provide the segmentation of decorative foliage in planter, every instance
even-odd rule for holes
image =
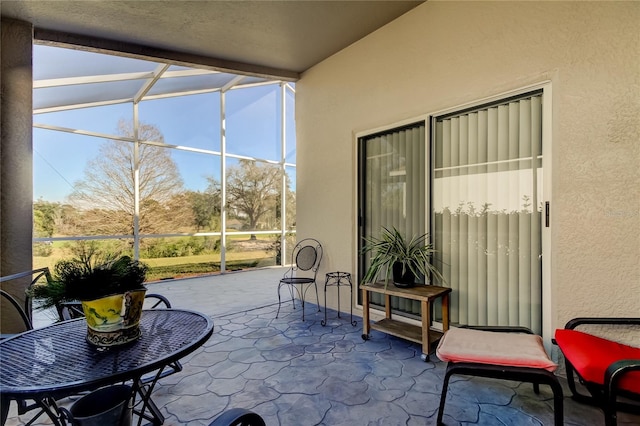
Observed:
[[[431,244],[427,242],[428,234],[417,235],[408,240],[394,227],[391,231],[383,226],[380,238],[372,237],[365,238],[365,244],[361,251],[363,255],[371,252],[370,265],[363,278],[363,282],[374,282],[382,276],[387,284],[391,276],[398,287],[409,287],[415,285],[415,277],[422,275],[444,282],[444,278],[440,272],[433,264],[431,260],[432,255],[436,252]]]
[[[99,346],[109,346],[121,344],[137,339],[140,335],[139,322],[146,289],[144,283],[148,267],[144,264],[127,256],[101,255],[96,251],[88,250],[69,260],[62,260],[55,265],[52,280],[46,285],[35,285],[30,292],[33,298],[40,299],[41,308],[59,306],[65,302],[81,302],[88,326],[87,341]]]

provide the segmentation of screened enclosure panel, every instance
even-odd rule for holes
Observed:
[[[67,48],[35,44],[33,53],[34,243],[34,266],[51,266],[68,254],[66,246],[79,246],[89,241],[126,241],[126,251],[135,257],[158,257],[156,267],[168,264],[174,270],[206,271],[211,258],[217,259],[221,267],[236,269],[274,263],[280,242],[295,237],[295,91],[292,84],[272,79],[171,64],[158,58],[143,60]],[[244,161],[250,161],[235,171],[235,185],[223,186],[228,175]],[[224,192],[237,195],[228,199],[223,209]],[[245,182],[256,182],[255,188],[243,188]],[[105,243],[104,249],[116,249]]]
[[[177,97],[173,97],[157,99],[140,102],[138,109],[140,122],[156,127],[162,135],[164,143],[176,146],[194,148],[217,152],[221,151],[220,96],[217,92]]]

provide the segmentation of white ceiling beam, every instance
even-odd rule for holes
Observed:
[[[114,135],[102,133],[83,130],[69,128],[39,123],[34,123],[33,127],[63,132],[76,134],[96,137],[114,140],[117,140],[130,142],[134,142],[134,138],[118,135]]]
[[[221,87],[221,92],[226,92],[238,83],[242,81],[245,77],[246,76],[241,75],[237,75],[237,76]]]
[[[138,103],[146,94],[152,87],[160,78],[163,74],[170,66],[170,64],[161,64],[153,71],[154,77],[146,81],[134,96],[134,103]]]
[[[87,108],[112,105],[130,102],[134,102],[132,98],[125,98],[121,99],[112,100],[104,101],[100,101],[76,104],[58,106],[35,109],[33,110],[33,114],[41,114],[64,111]]]
[[[34,89],[87,84],[104,83],[154,78],[154,72],[136,72],[132,73],[123,73],[87,76],[82,76],[63,78],[35,80],[33,84]],[[195,70],[177,70],[164,73],[161,78],[174,78],[207,75],[212,75],[221,74],[220,72],[207,70],[193,69]]]
[[[180,70],[168,71],[163,74],[161,78],[169,78],[184,77],[204,75],[211,75],[222,74],[221,72],[201,69],[191,69],[187,70]]]
[[[153,72],[136,72],[134,73],[124,73],[101,75],[86,76],[62,78],[53,79],[35,80],[33,84],[34,89],[75,85],[100,83],[124,81],[132,80],[153,78]]]

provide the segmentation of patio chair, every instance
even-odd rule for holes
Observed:
[[[24,331],[32,329],[32,301],[27,291],[24,292],[25,297],[24,305],[22,307],[17,299],[10,294],[10,293],[3,289],[1,294],[1,298],[10,304],[20,317],[24,325]],[[11,281],[24,280],[29,279],[30,283],[28,287],[32,286],[42,278],[50,279],[50,273],[47,267],[26,271],[2,277],[0,277],[0,283],[7,283]],[[0,338],[6,338],[11,336],[13,334],[2,334]]]
[[[84,314],[81,302],[77,301],[72,302],[66,302],[62,303],[57,307],[60,318],[61,321],[85,317]],[[159,294],[146,294],[143,309],[171,308],[171,305],[169,301],[166,297]]]
[[[10,294],[7,291],[0,289],[0,299],[4,300],[10,304],[22,321],[24,326],[24,332],[33,329],[31,312],[32,314],[32,300],[25,289],[25,298],[24,307]],[[50,279],[50,272],[48,267],[36,269],[22,272],[6,276],[0,278],[0,283],[5,283],[16,280],[23,280],[30,279],[29,287],[35,284],[42,278]],[[22,415],[34,409],[40,409],[40,412],[32,419],[34,420],[46,413],[36,402],[24,399],[16,400],[18,410],[18,414]],[[9,406],[9,401],[2,397],[1,408],[2,411],[1,416],[3,425],[8,414]],[[17,333],[4,333],[0,335],[0,340],[4,340],[13,336]]]
[[[10,304],[21,319],[24,325],[25,331],[33,329],[33,327],[30,319],[23,309],[18,301],[7,292],[0,289],[0,297],[5,300]],[[0,336],[0,341],[10,337],[15,335],[15,333],[2,333]]]
[[[598,406],[604,411],[605,425],[612,426],[617,425],[617,410],[640,414],[640,349],[575,329],[585,325],[610,326],[614,328],[640,326],[640,318],[590,318],[576,318],[569,321],[564,328],[556,330],[554,342],[564,354],[568,384],[574,400],[585,403]],[[575,378],[576,374],[579,381],[591,395],[586,395],[577,390]]]
[[[261,416],[249,410],[241,408],[231,408],[233,409],[226,410],[210,423],[209,426],[265,426],[265,423]]]
[[[142,309],[170,309],[172,306],[168,299],[164,296],[159,294],[150,293],[145,295],[145,301]],[[182,371],[183,367],[179,360],[171,363],[160,373],[158,378],[163,378],[175,373]],[[142,377],[140,381],[139,385],[144,385],[153,381],[156,375],[157,374],[150,374],[152,375]]]
[[[551,387],[554,399],[554,426],[563,426],[563,392],[560,384],[553,372],[558,366],[549,359],[545,351],[541,338],[525,327],[462,327],[449,329],[440,341],[436,351],[438,358],[447,363],[436,424],[441,426],[450,376],[456,374],[533,383],[534,392],[539,394],[539,384],[545,384]]]
[[[56,306],[60,320],[63,321],[80,318],[84,317],[84,314],[81,302],[77,301],[72,302],[63,302]]]
[[[322,245],[318,240],[311,238],[306,238],[297,243],[292,252],[291,261],[291,266],[287,271],[279,282],[278,287],[278,310],[276,316],[278,319],[281,305],[281,287],[287,286],[291,294],[293,307],[295,310],[294,289],[297,293],[302,305],[302,319],[304,322],[304,312],[305,296],[307,291],[312,285],[315,287],[318,310],[320,312],[320,307],[316,279],[323,253]]]

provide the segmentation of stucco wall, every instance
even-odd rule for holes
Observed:
[[[6,276],[32,269],[32,179],[32,56],[32,25],[24,22],[3,19],[1,25],[1,43],[0,78],[1,84],[0,169],[0,276]],[[2,303],[2,314],[0,324],[4,334],[23,330],[22,323],[12,309],[4,309],[9,305]],[[2,288],[15,296],[23,305],[25,297],[24,289],[31,283],[28,279],[8,282]]]
[[[640,137],[640,2],[434,2],[429,1],[309,70],[297,84],[296,113],[298,138],[297,219],[299,236],[316,236],[324,242],[328,255],[322,271],[338,270],[355,271],[355,134],[547,80],[552,81],[552,139],[551,294],[546,298],[551,305],[551,327],[561,327],[568,319],[578,316],[640,316]]]

